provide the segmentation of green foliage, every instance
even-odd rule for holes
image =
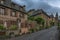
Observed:
[[[39,27],[38,25],[36,28],[36,29],[38,32],[40,28]]]
[[[50,27],[50,26],[46,26],[45,29],[51,28]]]
[[[34,19],[36,20],[35,21],[39,24],[44,24],[44,22],[45,22],[43,18],[39,17],[38,17]]]
[[[30,16],[27,18],[32,21],[35,21],[39,24],[43,24],[44,25],[45,20],[39,16],[36,17]]]
[[[15,25],[11,25],[10,29],[12,30],[16,30],[17,28],[17,26]]]
[[[50,25],[53,26],[54,24],[54,22],[52,21],[50,21]]]
[[[60,26],[60,23],[58,23],[58,26]]]
[[[29,15],[28,19],[32,21],[34,20],[34,17],[31,16],[31,18]]]
[[[60,30],[60,23],[58,23],[58,28],[56,29]]]
[[[29,30],[31,34],[32,33],[34,32],[34,29],[31,29]]]
[[[1,23],[0,26],[0,30],[5,30],[6,29]]]

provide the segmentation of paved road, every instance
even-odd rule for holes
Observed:
[[[10,40],[58,40],[57,37],[57,32],[58,34],[57,27],[53,27],[49,29],[42,30],[38,32],[26,35],[20,37],[12,38]],[[8,39],[8,40],[9,40],[9,39]]]

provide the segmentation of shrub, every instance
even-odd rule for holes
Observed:
[[[51,28],[50,27],[50,26],[46,26],[45,29]]]
[[[34,31],[34,29],[30,29],[30,33],[33,33]]]
[[[30,16],[29,15],[28,20],[29,20],[33,21],[34,19],[34,17]]]
[[[6,29],[1,23],[0,26],[0,30],[5,30]]]
[[[17,26],[15,25],[10,25],[12,26],[8,29],[12,30],[16,30],[17,28]]]
[[[38,30],[39,32],[39,26],[38,26],[35,28],[37,32]]]

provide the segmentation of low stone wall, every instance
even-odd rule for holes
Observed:
[[[7,32],[6,30],[6,35],[18,35],[19,33],[19,31],[17,30],[8,30]]]

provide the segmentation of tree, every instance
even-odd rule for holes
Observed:
[[[34,17],[33,16],[29,16],[28,18],[29,20],[34,21]]]
[[[38,17],[34,19],[36,20],[35,21],[39,24],[40,24],[44,25],[44,21],[45,22],[43,18],[39,17]]]
[[[41,17],[37,17],[36,19],[35,17],[35,21],[39,24],[39,30],[43,29],[44,27],[44,23],[46,21],[42,18]]]

